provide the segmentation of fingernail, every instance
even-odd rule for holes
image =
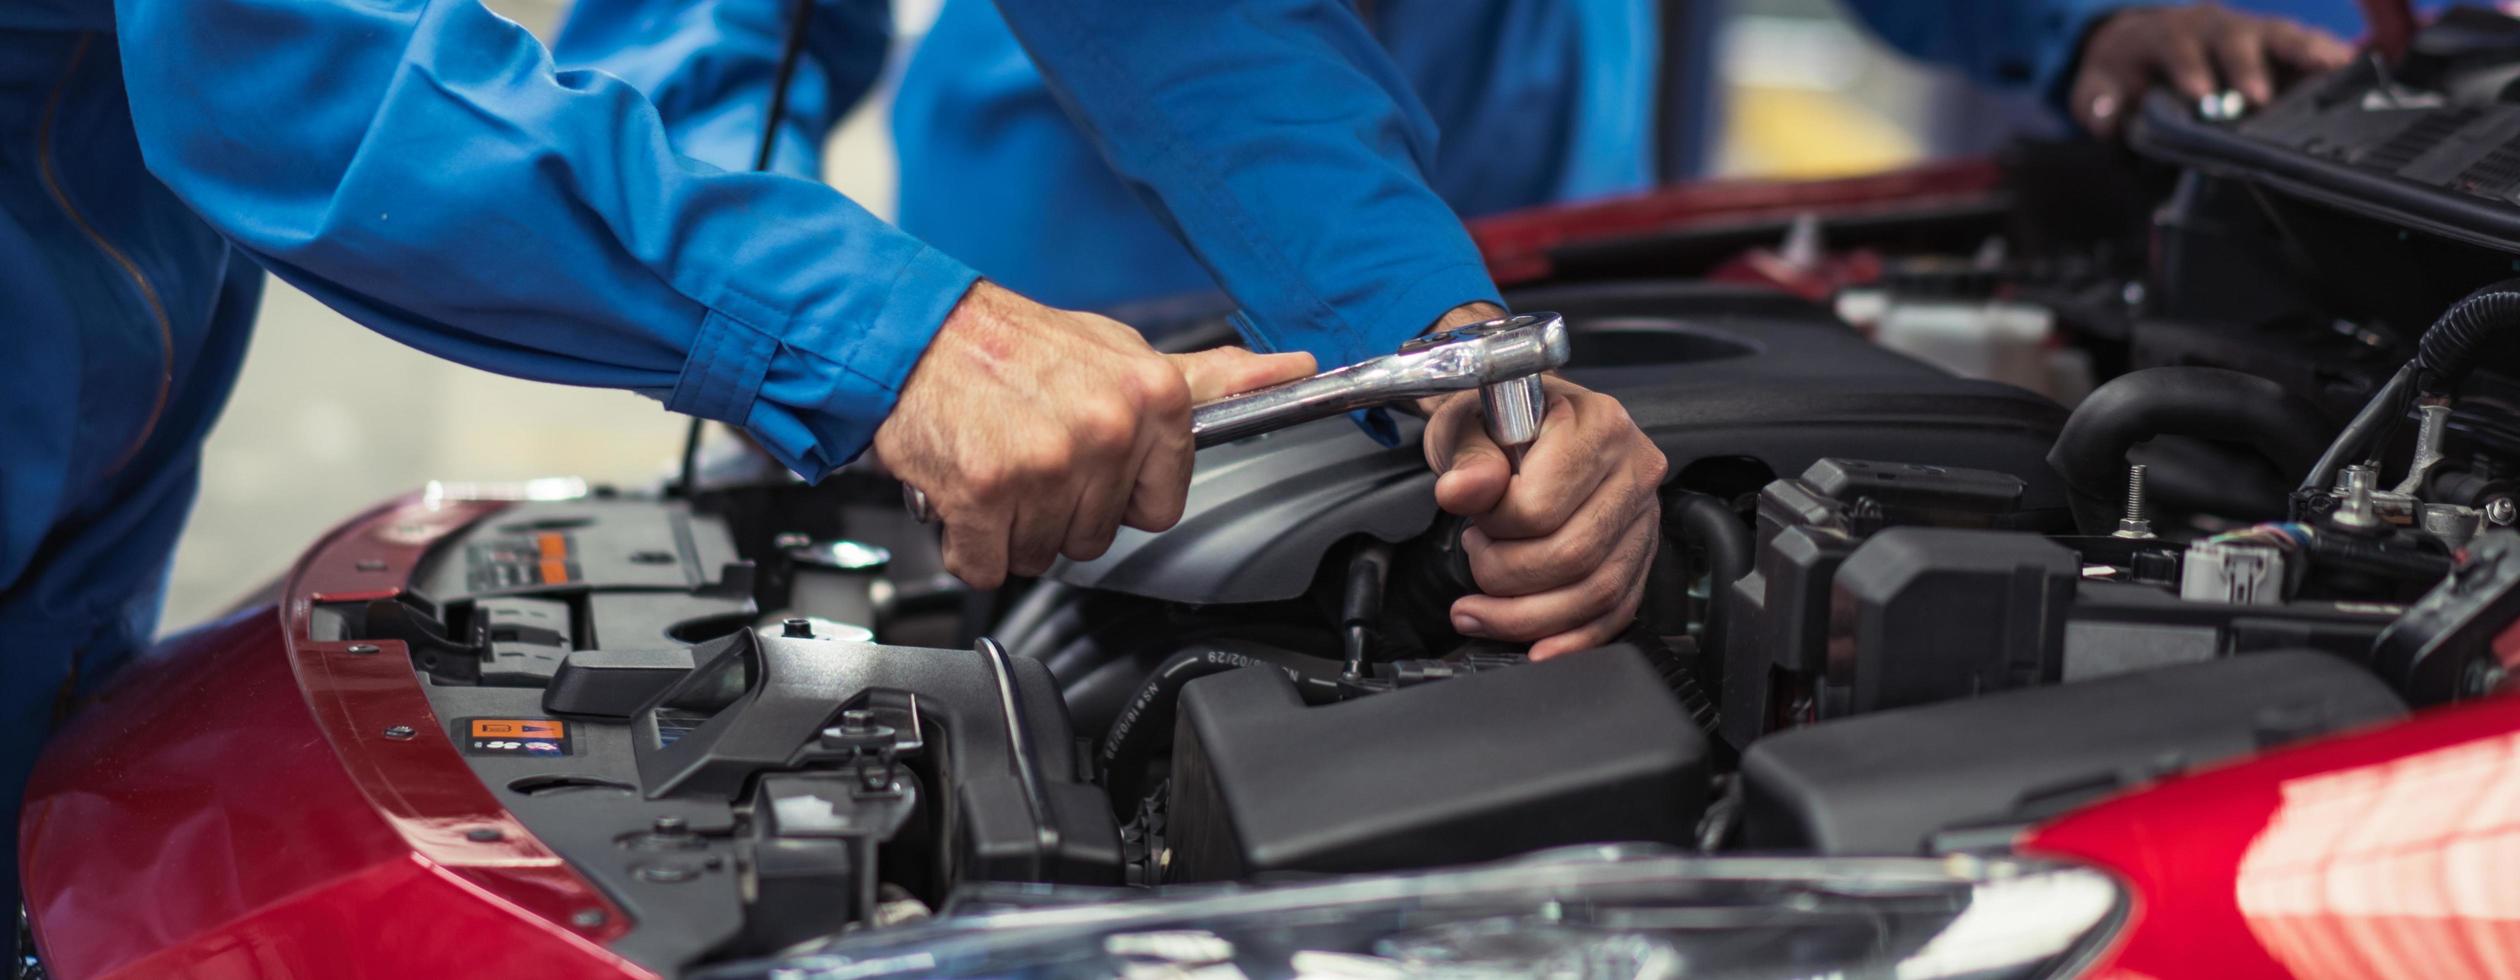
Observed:
[[[1466,613],[1456,612],[1452,614],[1451,621],[1456,632],[1466,635],[1480,635],[1484,630],[1484,626],[1478,618]]]

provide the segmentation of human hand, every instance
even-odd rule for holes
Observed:
[[[1668,462],[1615,399],[1553,377],[1544,379],[1548,400],[1542,431],[1515,473],[1502,450],[1485,433],[1478,391],[1461,392],[1430,400],[1423,443],[1430,467],[1439,474],[1435,495],[1443,510],[1472,519],[1463,541],[1474,579],[1483,593],[1460,598],[1450,609],[1454,628],[1465,635],[1529,643],[1532,658],[1543,659],[1608,643],[1635,617],[1660,535],[1658,489]],[[1459,322],[1473,322],[1494,316],[1480,311]],[[1440,327],[1459,325],[1450,316]]]
[[[873,455],[894,476],[925,492],[944,526],[945,569],[977,588],[994,588],[1010,574],[1039,575],[1062,554],[1080,561],[1101,556],[1122,524],[1155,532],[1171,527],[1182,515],[1192,463],[1190,411],[1195,403],[1314,373],[1309,354],[1260,355],[1233,348],[1170,356],[1156,352],[1130,327],[1102,316],[1049,308],[982,280],[958,304],[904,384],[896,407],[874,434]]]
[[[2087,33],[2068,103],[2076,120],[2095,135],[2114,136],[2126,112],[2152,85],[2164,82],[2193,102],[2226,87],[2256,106],[2273,99],[2276,63],[2303,71],[2324,71],[2344,66],[2355,54],[2348,44],[2323,31],[2288,20],[2234,11],[2209,2],[2192,5],[2131,7],[2109,15]]]

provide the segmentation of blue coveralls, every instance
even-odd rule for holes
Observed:
[[[1662,33],[1652,0],[1378,0],[1366,5],[1373,29],[1424,103],[1443,137],[1429,181],[1463,217],[1645,189],[1652,183],[1654,145],[1660,121],[1701,126],[1711,108],[1716,2],[1682,3],[1673,8],[1688,21]],[[1062,112],[1039,73],[989,0],[949,0],[905,72],[895,106],[894,132],[901,163],[900,225],[1013,289],[1054,304],[1088,309],[1215,289],[1217,282],[1110,171]],[[2136,0],[1849,0],[1849,6],[1881,36],[1915,56],[1954,67],[1980,82],[2043,92],[2055,90],[2090,23]],[[2300,18],[2350,38],[2360,31],[2356,0],[2242,0],[2228,5]],[[1689,74],[1685,105],[1656,121],[1658,37],[1666,34],[1701,44],[1673,65]]]
[[[414,347],[506,375],[641,391],[674,410],[741,425],[795,471],[816,478],[861,452],[926,343],[975,276],[959,261],[877,220],[827,186],[791,175],[745,173],[782,32],[779,0],[582,0],[559,44],[561,71],[527,32],[469,0],[0,0],[0,814],[12,822],[24,777],[62,694],[126,660],[151,637],[173,545],[194,492],[202,439],[235,378],[265,268],[368,326]],[[1496,298],[1469,238],[1422,178],[1435,133],[1387,55],[1335,0],[1005,0],[1007,19],[1105,154],[1240,300],[1253,343],[1341,362],[1389,349],[1459,303]],[[875,75],[884,41],[882,3],[820,0],[778,167],[811,174],[821,136]],[[391,384],[347,363],[305,384]]]

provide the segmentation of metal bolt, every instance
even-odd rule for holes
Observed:
[[[571,917],[571,923],[578,928],[589,929],[603,926],[608,920],[608,916],[603,910],[595,908],[586,908],[574,912]]]
[[[381,649],[378,645],[366,643],[353,643],[343,648],[345,653],[353,655],[371,655],[379,653]]]
[[[493,827],[477,827],[466,830],[465,836],[468,841],[479,843],[485,843],[496,842],[504,839],[504,834],[500,829]]]
[[[2374,529],[2381,526],[2381,521],[2374,508],[2373,493],[2376,486],[2377,474],[2373,467],[2363,464],[2355,464],[2343,468],[2339,475],[2338,490],[2340,505],[2331,517],[2332,523],[2340,528],[2360,530]]]
[[[382,734],[389,739],[402,740],[412,739],[416,734],[416,730],[412,727],[407,725],[395,725],[385,728]]]
[[[814,635],[811,621],[806,618],[787,618],[783,622],[783,636],[793,638],[810,638]]]
[[[2146,512],[2146,496],[2145,489],[2146,465],[2138,464],[2129,467],[2128,472],[2124,513],[2113,536],[2132,539],[2148,539],[2154,537]]]
[[[368,572],[381,571],[387,569],[387,563],[380,559],[360,559],[355,564],[355,568],[359,571]]]
[[[2516,504],[2511,497],[2497,497],[2488,501],[2483,509],[2486,520],[2498,526],[2511,526],[2520,516],[2520,504]]]
[[[659,816],[652,822],[652,831],[659,835],[678,836],[689,832],[686,821],[680,817],[670,816]]]
[[[700,871],[690,866],[677,864],[654,864],[638,867],[634,873],[640,880],[659,883],[679,883],[691,881],[699,876]]]
[[[874,713],[869,709],[861,708],[845,709],[841,715],[842,727],[846,730],[863,732],[874,727]]]

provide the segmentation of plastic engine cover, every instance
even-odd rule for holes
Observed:
[[[1338,704],[1308,708],[1283,672],[1250,667],[1194,681],[1185,686],[1178,717],[1168,823],[1168,881],[1213,881],[1275,871],[1353,872],[1410,868],[1492,859],[1550,846],[1634,840],[1687,844],[1704,805],[1707,743],[1641,653],[1615,646],[1522,666],[1468,675]]]

